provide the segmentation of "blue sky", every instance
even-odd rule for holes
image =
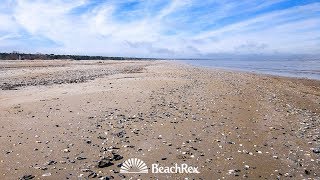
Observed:
[[[221,54],[241,55],[246,54],[265,54],[269,55],[288,54],[320,54],[320,1],[312,0],[232,0],[103,0],[2,0],[0,6],[0,51],[5,52],[17,51],[34,53],[39,52],[44,53],[77,54],[116,56],[163,57],[209,57]]]

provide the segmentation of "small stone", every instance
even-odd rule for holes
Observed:
[[[118,154],[113,154],[113,160],[117,161],[123,159],[123,156],[122,156]]]
[[[114,179],[114,177],[112,176],[108,177],[108,176],[101,178],[101,180],[107,180]]]
[[[25,175],[22,177],[18,179],[23,180],[30,180],[34,178],[36,176],[30,175]]]
[[[119,174],[119,177],[123,179],[126,177],[125,175],[121,174]]]
[[[113,164],[111,161],[111,160],[105,158],[101,160],[98,162],[98,167],[101,168],[112,166]]]
[[[99,139],[103,139],[102,140],[106,139],[106,137],[99,135],[101,136],[96,137]]]
[[[81,169],[82,172],[91,172],[91,170],[87,168],[85,169]]]
[[[75,163],[75,161],[73,160],[69,160],[70,163]]]
[[[305,170],[305,174],[308,175],[310,175],[310,172],[307,170]]]
[[[51,160],[47,162],[46,165],[53,165],[57,163],[56,161]]]
[[[79,156],[75,158],[78,160],[83,160],[87,158]]]
[[[88,176],[88,178],[96,178],[98,176],[97,173],[93,172],[91,172]]]
[[[315,153],[320,153],[320,147],[316,148],[314,148],[313,151]]]
[[[64,149],[63,152],[65,153],[69,153],[71,151],[68,149]]]
[[[45,177],[51,176],[51,175],[50,171],[49,173],[46,173],[41,176]]]
[[[33,168],[37,169],[42,170],[44,171],[48,169],[47,167],[36,166]]]

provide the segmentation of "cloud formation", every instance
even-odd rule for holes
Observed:
[[[209,0],[205,1],[193,0],[112,0],[105,1],[90,0],[4,0],[0,5],[0,51],[14,51],[75,54],[118,56],[163,57],[203,57],[213,54],[223,53],[234,54],[272,54],[276,53],[291,54],[295,53],[308,54],[315,54],[320,52],[320,2],[307,0],[299,2],[291,0],[246,0],[242,1],[224,0]]]

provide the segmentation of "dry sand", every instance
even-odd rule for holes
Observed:
[[[316,179],[320,177],[320,117],[320,81],[278,77],[220,70],[200,68],[163,61],[64,61],[0,61],[0,179],[79,179],[95,178],[106,179],[148,179],[152,178],[169,179],[232,179],[237,178],[260,179],[301,179],[305,178]],[[185,163],[199,168],[200,174],[151,174],[151,166],[154,162],[164,166]],[[130,158],[138,158],[144,161],[149,168],[149,174],[119,174],[121,163]]]

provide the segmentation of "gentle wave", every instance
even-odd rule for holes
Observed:
[[[225,60],[208,59],[206,60],[179,60],[181,61],[190,64],[198,66],[213,67],[228,69],[239,70],[251,72],[268,74],[275,75],[304,78],[320,80],[320,60],[280,60],[282,59],[274,60],[246,60],[242,59],[236,60],[235,59]]]

